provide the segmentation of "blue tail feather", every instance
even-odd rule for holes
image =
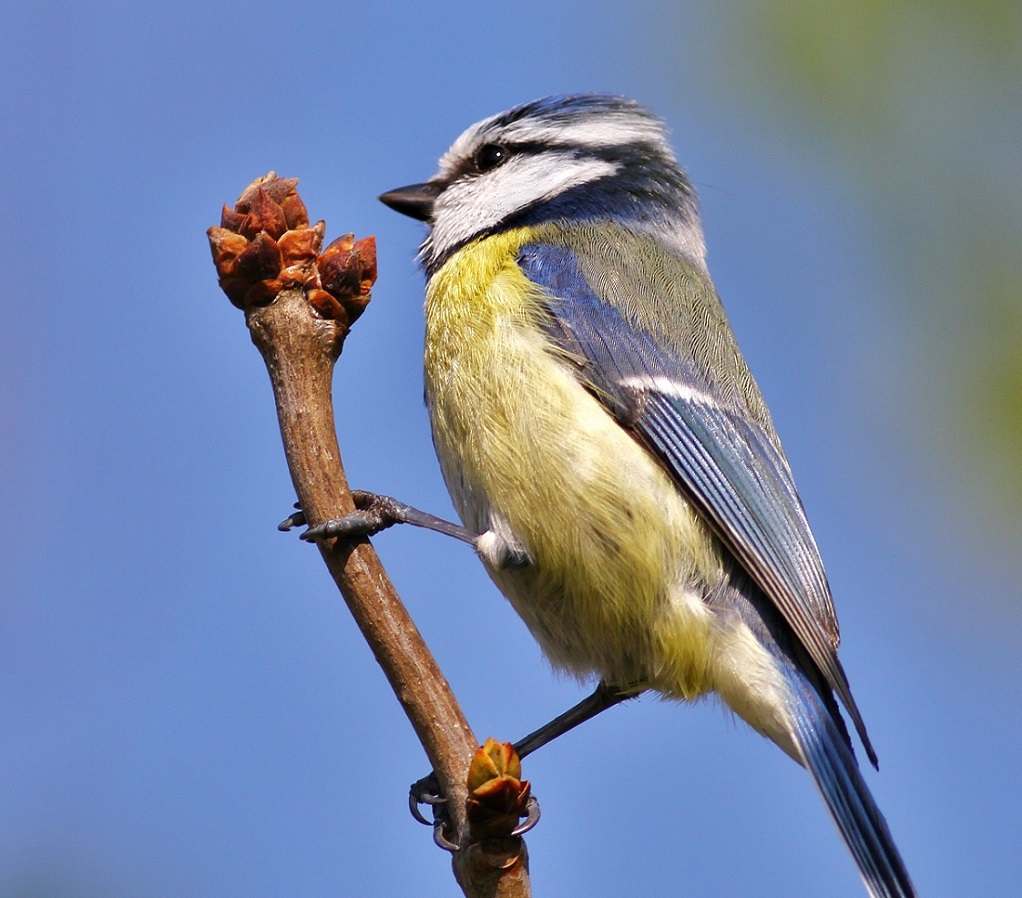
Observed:
[[[916,898],[916,893],[886,823],[861,774],[844,730],[834,718],[838,709],[828,707],[807,675],[790,661],[785,672],[792,691],[791,710],[795,736],[805,763],[856,863],[872,898]]]

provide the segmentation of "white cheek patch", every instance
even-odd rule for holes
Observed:
[[[441,194],[434,209],[431,243],[434,253],[441,254],[474,235],[494,227],[511,214],[524,209],[540,201],[557,196],[575,187],[614,175],[618,169],[618,165],[605,160],[576,158],[571,155],[545,153],[540,156],[520,155],[488,173],[456,181]]]

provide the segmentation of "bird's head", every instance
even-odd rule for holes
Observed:
[[[657,117],[632,100],[598,93],[543,98],[478,122],[467,129],[441,158],[438,172],[426,182],[386,192],[379,199],[396,210],[432,225],[420,253],[427,272],[434,272],[452,253],[473,239],[514,227],[561,221],[566,226],[610,220],[639,232],[654,234],[667,245],[702,266],[705,253],[694,189],[679,167],[667,139],[665,126]]]

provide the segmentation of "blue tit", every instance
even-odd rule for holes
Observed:
[[[695,190],[676,162],[663,123],[634,101],[604,95],[576,95],[529,102],[471,126],[452,144],[431,180],[383,194],[384,203],[431,226],[419,254],[426,273],[425,390],[436,451],[452,499],[490,576],[521,617],[555,667],[581,678],[597,676],[615,697],[647,690],[689,702],[711,693],[810,772],[872,896],[907,898],[916,894],[884,820],[860,773],[838,704],[843,706],[874,766],[876,757],[838,656],[839,629],[824,568],[770,414],[738,347],[707,270]]]

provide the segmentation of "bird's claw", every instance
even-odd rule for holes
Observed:
[[[307,522],[304,512],[301,508],[300,503],[295,502],[294,506],[297,510],[284,520],[277,525],[278,530],[286,532],[297,526],[305,526]]]
[[[434,842],[442,849],[452,852],[458,850],[458,845],[450,840],[446,834],[451,831],[451,825],[446,806],[447,799],[441,792],[436,775],[432,773],[411,785],[409,792],[409,808],[412,815],[418,822],[433,827]],[[433,821],[428,820],[421,812],[419,805],[430,805],[433,810]]]
[[[435,818],[438,807],[446,803],[446,797],[442,794],[435,773],[430,773],[429,775],[417,781],[410,786],[409,793],[409,807],[413,817],[422,824],[432,826],[434,822],[425,818],[419,809],[419,805],[428,805],[433,807]]]
[[[539,804],[535,796],[530,795],[526,805],[527,811],[525,819],[516,827],[512,831],[511,835],[516,836],[521,836],[533,829],[540,820],[541,813]]]
[[[448,799],[441,793],[438,781],[434,772],[410,785],[409,794],[409,809],[414,819],[423,825],[432,826],[435,843],[446,851],[455,852],[459,846],[447,837],[452,828],[446,805]],[[526,816],[511,832],[510,836],[522,836],[534,828],[540,820],[541,814],[540,806],[534,795],[529,796],[526,806]],[[427,819],[420,809],[420,805],[429,805],[433,812],[433,820]]]

